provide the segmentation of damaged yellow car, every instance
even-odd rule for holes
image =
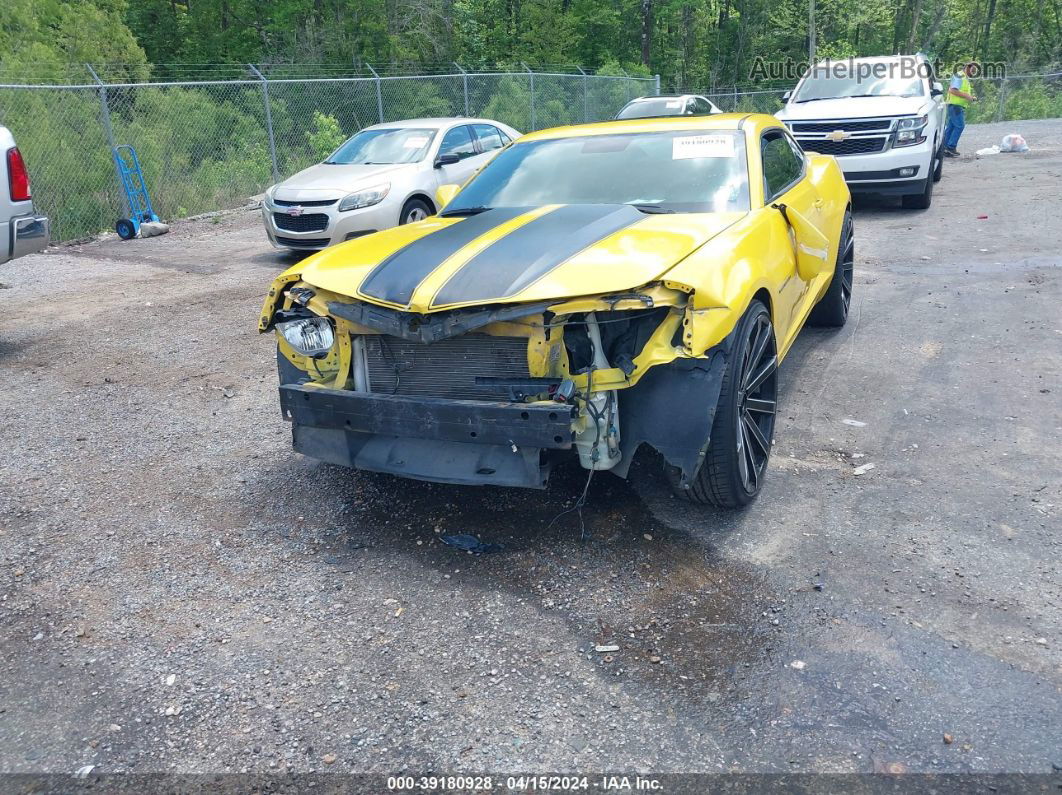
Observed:
[[[265,301],[258,328],[277,333],[282,416],[293,423],[294,449],[322,461],[428,481],[542,488],[559,457],[576,456],[584,468],[626,475],[637,448],[647,444],[661,454],[676,492],[692,501],[738,508],[753,499],[763,486],[775,422],[778,365],[805,323],[840,327],[847,317],[853,282],[853,234],[849,191],[833,157],[804,154],[782,125],[767,115],[733,115],[622,121],[547,130],[525,136],[503,150],[466,185],[440,188],[438,215],[333,247],[300,262],[275,280]]]

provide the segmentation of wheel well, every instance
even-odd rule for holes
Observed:
[[[408,197],[403,207],[411,200],[418,199],[425,202],[433,215],[437,211],[433,199],[422,193],[417,193]]]
[[[770,292],[765,288],[760,288],[754,295],[752,300],[760,300],[767,308],[773,324],[777,325],[773,307],[772,298]]]

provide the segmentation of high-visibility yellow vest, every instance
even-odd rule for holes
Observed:
[[[964,98],[952,94],[949,86],[949,91],[946,98],[946,103],[957,105],[965,109],[969,107],[970,101]],[[962,81],[959,90],[965,93],[973,95],[972,86],[967,76],[964,73],[961,77]]]

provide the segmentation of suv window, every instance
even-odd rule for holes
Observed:
[[[782,130],[765,133],[761,142],[761,147],[764,182],[765,200],[771,200],[781,193],[800,177],[803,169],[803,156]]]
[[[477,155],[475,147],[468,125],[461,125],[448,131],[442,141],[439,152],[441,154],[457,154],[461,160]]]
[[[695,113],[699,115],[709,115],[711,112],[711,104],[705,99],[700,97],[694,98],[694,105]]]
[[[492,125],[486,124],[476,124],[472,125],[483,152],[491,151],[502,148],[504,144],[501,132],[497,128]]]

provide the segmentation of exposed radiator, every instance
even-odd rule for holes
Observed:
[[[467,334],[434,343],[430,345],[385,335],[365,335],[370,391],[385,394],[456,399],[503,401],[509,398],[492,387],[476,385],[476,377],[509,377],[524,379],[529,377],[527,357],[528,339],[519,337],[500,337],[483,334]]]

